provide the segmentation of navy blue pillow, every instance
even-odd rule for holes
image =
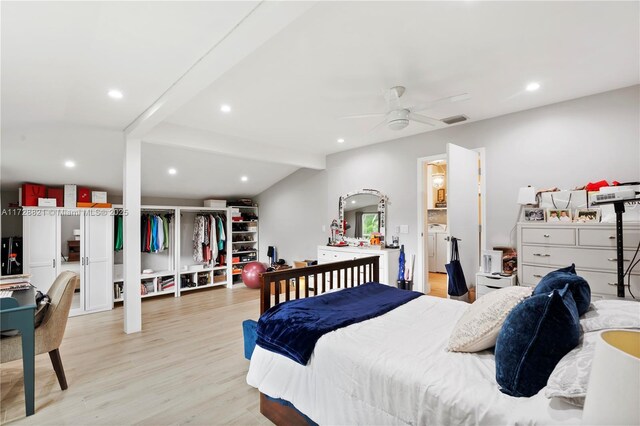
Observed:
[[[534,290],[532,295],[547,294],[553,290],[559,290],[564,288],[566,284],[569,284],[569,290],[571,291],[577,307],[579,316],[582,316],[589,308],[591,300],[591,294],[590,287],[586,280],[576,274],[575,266],[573,263],[571,266],[551,272],[544,276]]]
[[[555,290],[548,294],[536,295],[526,299],[515,307],[507,317],[499,333],[495,347],[496,379],[503,393],[517,397],[529,397],[538,393],[547,383],[549,377],[560,359],[578,345],[580,333],[579,318],[575,302],[567,284],[562,290]]]

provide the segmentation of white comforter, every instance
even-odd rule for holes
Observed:
[[[489,351],[473,354],[449,353],[445,349],[451,330],[468,305],[457,301],[424,296],[416,299],[382,316],[326,334],[317,343],[307,366],[302,366],[287,358],[258,347],[254,350],[246,382],[268,396],[287,400],[317,423],[323,425],[348,425],[408,424],[419,425],[482,424],[492,425],[513,424],[580,424],[582,410],[544,396],[544,390],[532,398],[514,398],[501,393],[495,380],[494,355]]]

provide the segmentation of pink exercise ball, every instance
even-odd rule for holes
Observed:
[[[246,265],[243,269],[242,274],[242,279],[245,285],[250,288],[254,289],[258,289],[261,287],[260,276],[262,273],[266,272],[267,268],[266,265],[260,262],[251,262]]]

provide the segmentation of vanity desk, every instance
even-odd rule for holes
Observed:
[[[374,256],[379,256],[379,278],[381,283],[389,285],[395,286],[398,274],[399,249],[379,249],[363,248],[348,246],[341,247],[331,246],[318,246],[317,252],[318,264],[323,264],[360,258]]]

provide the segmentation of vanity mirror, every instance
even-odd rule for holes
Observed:
[[[385,242],[385,230],[387,197],[377,190],[369,189],[364,189],[348,193],[340,197],[339,202],[339,223],[348,229],[341,229],[345,238],[370,239],[371,233],[376,232],[381,233],[381,245],[384,246]]]

